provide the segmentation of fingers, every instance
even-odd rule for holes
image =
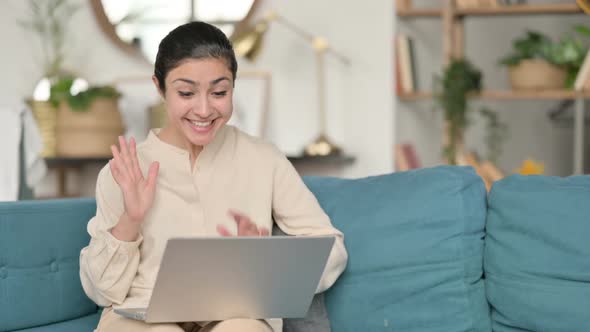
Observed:
[[[153,162],[150,166],[148,173],[148,177],[146,186],[150,189],[148,190],[155,190],[156,180],[159,170],[159,162]]]
[[[238,231],[238,236],[268,236],[270,233],[268,229],[264,228],[260,228],[253,222],[252,222],[250,218],[245,215],[240,213],[233,210],[228,210],[229,213],[233,218],[237,225]]]
[[[123,179],[120,171],[116,165],[116,163],[113,158],[109,162],[109,166],[111,170],[113,177],[119,186],[122,183]]]
[[[122,160],[120,153],[118,149],[115,145],[111,145],[111,150],[113,155],[113,159],[108,163],[111,165],[111,170],[113,171],[113,175],[117,174],[118,178],[118,183],[121,184],[128,178],[127,170]]]
[[[130,156],[132,167],[132,172],[133,172],[136,179],[141,180],[143,179],[143,175],[141,171],[137,157],[136,143],[134,138],[132,137],[131,136],[129,144],[130,152]]]
[[[218,233],[222,236],[226,237],[230,237],[233,236],[229,230],[223,226],[222,225],[218,225],[217,228]]]
[[[132,177],[133,181],[134,180],[136,179],[135,175],[133,171],[133,164],[130,155],[129,149],[127,145],[127,143],[124,137],[123,136],[119,136],[120,154],[120,156],[127,170],[127,174]]]

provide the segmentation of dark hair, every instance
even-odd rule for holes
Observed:
[[[207,23],[195,21],[179,26],[170,32],[162,40],[159,45],[158,52],[156,57],[154,74],[158,81],[161,91],[166,91],[165,79],[169,72],[187,59],[194,59],[213,58],[225,60],[232,74],[232,79],[235,81],[237,69],[237,63],[233,48],[231,43],[223,32],[216,27]]]

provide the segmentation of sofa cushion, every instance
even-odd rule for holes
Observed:
[[[8,202],[0,203],[0,331],[6,331],[44,325],[80,317],[97,312],[97,306],[87,298],[82,288],[79,276],[79,254],[81,249],[89,243],[89,237],[86,231],[87,222],[95,213],[95,202],[91,199]]]
[[[300,318],[289,318],[283,319],[283,332],[307,332],[311,331],[316,332],[331,332],[330,324],[325,305],[324,294],[320,293],[315,295],[313,298],[307,313],[306,317]],[[288,236],[275,224],[272,230],[272,236]]]
[[[483,239],[486,209],[486,194],[484,184],[471,168],[445,166],[353,180],[342,179],[307,177],[305,181],[331,219],[334,225],[344,233],[349,257],[347,269],[332,288],[325,293],[326,304],[333,331],[388,331],[429,332],[490,331],[489,309],[485,297],[482,276]]]
[[[590,176],[579,176],[564,178],[541,176],[526,176],[514,175],[496,183],[490,192],[485,257],[486,286],[488,299],[492,307],[493,329],[498,332],[519,331],[590,331]]]
[[[48,325],[20,330],[13,332],[92,332],[97,327],[100,317],[100,313],[96,313],[90,315],[75,319],[63,322],[56,323]]]

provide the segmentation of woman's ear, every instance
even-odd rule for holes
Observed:
[[[163,89],[161,89],[159,82],[156,76],[154,75],[152,75],[152,81],[159,94],[162,99],[165,99],[164,93]]]

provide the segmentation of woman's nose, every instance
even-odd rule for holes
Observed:
[[[193,112],[201,118],[205,119],[209,117],[212,113],[212,109],[208,99],[207,96],[202,96],[204,97],[197,98],[195,102],[196,103],[193,108]]]

